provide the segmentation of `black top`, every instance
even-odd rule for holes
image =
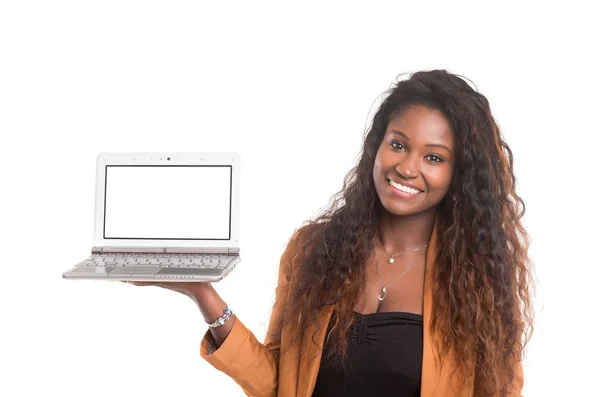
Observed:
[[[384,312],[365,314],[355,312],[355,320],[348,334],[348,352],[347,375],[342,368],[334,368],[327,357],[327,343],[323,349],[322,359],[314,391],[311,397],[334,397],[377,396],[411,397],[420,395],[421,372],[423,345],[422,333],[423,319],[422,315],[402,312]],[[330,321],[328,333],[332,325]]]

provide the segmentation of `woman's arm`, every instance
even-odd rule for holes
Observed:
[[[223,315],[223,311],[227,308],[226,304],[213,287],[211,283],[201,283],[204,285],[196,291],[191,297],[197,305],[201,312],[206,323],[211,323]],[[218,327],[210,328],[209,329],[213,338],[215,348],[218,348],[224,342],[234,326],[236,319],[235,313],[228,318],[224,325]]]
[[[296,248],[298,232],[295,232],[280,260],[278,283],[276,289],[276,298],[264,343],[260,343],[251,331],[247,329],[239,319],[235,318],[226,322],[228,329],[223,326],[209,329],[204,336],[201,343],[201,356],[217,369],[228,375],[240,386],[247,395],[257,397],[264,396],[272,397],[277,395],[278,385],[279,357],[281,338],[283,311],[286,305],[289,288],[291,269],[291,260]],[[196,301],[206,321],[213,321],[222,314],[225,305],[214,289],[210,288],[201,292]]]

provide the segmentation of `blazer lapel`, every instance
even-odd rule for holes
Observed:
[[[433,343],[429,327],[431,319],[432,303],[432,274],[433,264],[438,248],[438,232],[439,216],[436,219],[428,245],[426,253],[426,259],[425,276],[423,294],[423,352],[421,382],[421,397],[431,397],[436,396],[435,391],[440,382],[440,374],[436,360],[437,352]]]
[[[312,395],[320,366],[323,346],[328,325],[334,310],[334,305],[330,305],[321,311],[318,322],[321,327],[315,338],[315,343],[313,343],[312,336],[317,329],[314,325],[310,327],[305,335],[304,344],[304,357],[300,364],[298,375],[297,397],[309,397]]]

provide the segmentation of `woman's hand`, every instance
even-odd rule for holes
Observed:
[[[137,281],[123,281],[127,283],[138,286],[156,286],[178,292],[191,298],[196,304],[200,310],[206,323],[210,324],[223,315],[223,312],[227,305],[214,289],[210,282],[191,282]],[[216,328],[209,328],[217,345],[217,347],[221,345],[228,335],[232,328],[236,320],[235,313],[224,325]]]

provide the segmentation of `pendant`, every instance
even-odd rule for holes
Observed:
[[[378,300],[380,301],[383,301],[385,299],[387,292],[385,287],[383,287],[381,292],[378,296]],[[383,297],[382,295],[383,293]]]
[[[394,264],[394,260],[393,257],[391,257],[388,259],[388,263],[392,264],[393,262]]]

